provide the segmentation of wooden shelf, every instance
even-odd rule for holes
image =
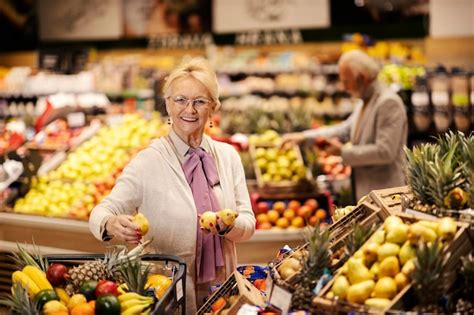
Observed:
[[[0,212],[0,251],[10,251],[16,249],[16,242],[30,244],[34,241],[36,245],[40,246],[42,251],[49,254],[56,253],[104,253],[109,243],[100,242],[89,232],[88,222],[69,219],[56,218]],[[303,229],[298,230],[270,230],[257,230],[252,238],[248,241],[236,243],[239,264],[259,264],[264,265],[274,258],[282,247],[286,245],[293,247],[303,244],[304,240],[303,235]],[[118,244],[120,242],[112,242]]]

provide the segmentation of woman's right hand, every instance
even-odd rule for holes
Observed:
[[[127,215],[116,215],[118,216],[113,216],[108,219],[105,225],[105,228],[108,236],[113,237],[128,243],[134,244],[138,244],[142,237],[140,229],[138,225],[133,222],[133,216]]]

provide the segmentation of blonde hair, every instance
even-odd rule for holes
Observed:
[[[198,57],[187,60],[185,60],[173,70],[165,80],[165,83],[163,87],[163,93],[166,97],[170,96],[168,94],[174,81],[178,79],[190,76],[197,80],[205,86],[210,94],[211,98],[215,105],[213,110],[217,110],[220,108],[221,104],[219,100],[219,88],[217,79],[216,75],[214,71],[206,60],[202,58]]]
[[[345,53],[340,57],[338,64],[340,68],[343,65],[348,66],[355,78],[359,75],[363,75],[367,76],[371,80],[375,80],[379,72],[380,68],[377,62],[369,56],[363,52],[359,50],[352,50]]]

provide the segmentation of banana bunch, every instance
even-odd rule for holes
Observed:
[[[133,292],[129,292],[118,296],[118,298],[121,308],[121,315],[147,314],[151,311],[151,307],[154,301],[153,297],[142,296],[142,295]]]
[[[24,267],[22,271],[15,271],[12,275],[12,282],[17,283],[27,290],[30,296],[35,296],[39,291],[47,289],[53,290],[52,286],[47,279],[44,272],[38,268],[34,266],[29,265]]]

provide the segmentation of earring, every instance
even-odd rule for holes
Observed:
[[[213,123],[211,119],[209,122],[209,128],[213,128]]]
[[[171,119],[172,118],[168,117],[167,122],[168,125],[171,125]]]

